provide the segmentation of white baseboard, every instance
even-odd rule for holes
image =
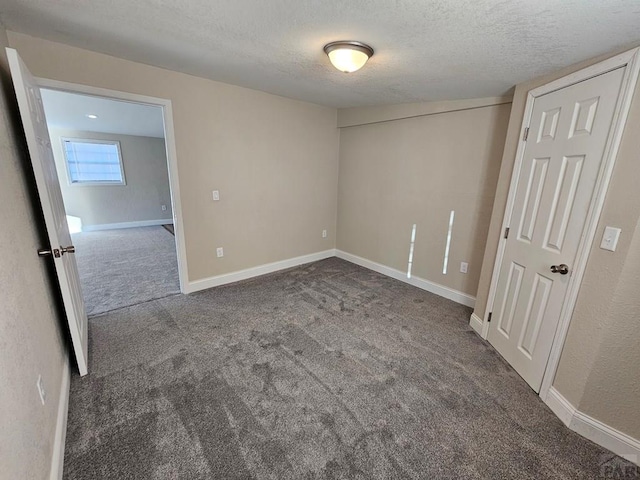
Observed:
[[[127,222],[106,224],[92,225],[85,225],[81,228],[84,232],[88,232],[106,230],[129,228],[152,226],[157,226],[169,224],[173,224],[173,219],[159,219],[157,220],[150,220]]]
[[[552,386],[548,391],[546,399],[542,399],[558,418],[569,428],[576,412],[576,408],[554,388]]]
[[[474,307],[475,303],[475,297],[448,287],[414,276],[408,279],[406,273],[395,269],[369,260],[340,250],[336,250],[336,256],[342,259],[369,269],[390,277],[412,285],[435,294],[446,298],[463,305]]]
[[[545,402],[554,413],[572,430],[597,444],[634,463],[640,466],[640,441],[601,422],[579,411],[552,386],[548,392]]]
[[[640,466],[640,441],[625,434],[577,410],[571,422],[570,428],[581,435],[624,458]]]
[[[475,332],[482,337],[483,333],[483,325],[484,323],[482,319],[473,312],[470,318],[470,325]]]
[[[188,294],[215,287],[248,279],[305,264],[336,256],[342,259],[396,279],[467,306],[473,307],[475,303],[475,297],[441,285],[416,277],[406,279],[406,274],[397,270],[339,250],[332,249],[324,251],[284,260],[225,274],[188,282],[184,293]]]
[[[184,293],[188,294],[222,285],[236,282],[286,269],[336,256],[335,255],[335,249],[328,250],[311,254],[280,261],[262,265],[238,271],[211,277],[199,280],[188,282]]]
[[[67,357],[64,365],[59,398],[55,437],[52,455],[50,472],[49,476],[50,480],[61,480],[63,472],[64,456],[68,414],[68,407],[70,388],[70,378],[71,374],[69,358]]]

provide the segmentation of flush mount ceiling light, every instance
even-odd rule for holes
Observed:
[[[334,67],[343,72],[347,73],[351,73],[356,71],[363,67],[370,57],[374,54],[374,50],[369,46],[363,43],[355,41],[336,41],[325,45],[324,50]]]
[[[97,119],[98,117],[97,115],[93,114],[86,114],[86,117],[90,119]]]

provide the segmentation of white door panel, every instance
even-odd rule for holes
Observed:
[[[14,49],[6,49],[30,156],[45,221],[48,237],[58,279],[71,335],[74,350],[80,374],[85,375],[88,370],[88,322],[82,295],[75,257],[71,251],[64,251],[72,245],[66,218],[66,214],[56,169],[39,88],[33,77]]]
[[[500,269],[488,339],[501,354],[535,390],[539,391],[566,293],[571,271],[585,227],[587,217],[593,198],[624,72],[623,67],[536,98],[533,108],[528,139],[518,177],[509,233]],[[568,265],[570,274],[552,273],[551,265]]]

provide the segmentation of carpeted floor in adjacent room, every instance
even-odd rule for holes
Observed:
[[[85,306],[89,316],[95,315],[120,308],[175,294],[180,292],[175,237],[162,226],[153,226],[77,233],[72,235],[76,250],[76,256]]]
[[[520,377],[468,327],[469,309],[434,295],[338,259],[334,258],[282,272],[186,296],[177,295],[114,311],[90,320],[90,373],[86,378],[72,377],[64,478],[69,479],[580,479],[599,477],[599,464],[612,455],[564,427]]]

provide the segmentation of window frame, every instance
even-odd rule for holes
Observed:
[[[60,137],[63,156],[68,185],[72,187],[103,186],[126,186],[126,179],[123,158],[121,148],[120,141],[116,140],[108,140],[88,138]],[[98,181],[93,182],[89,181],[73,182],[71,175],[70,166],[67,155],[67,150],[65,146],[65,142],[114,145],[115,145],[117,150],[121,174],[122,180],[121,182]]]

